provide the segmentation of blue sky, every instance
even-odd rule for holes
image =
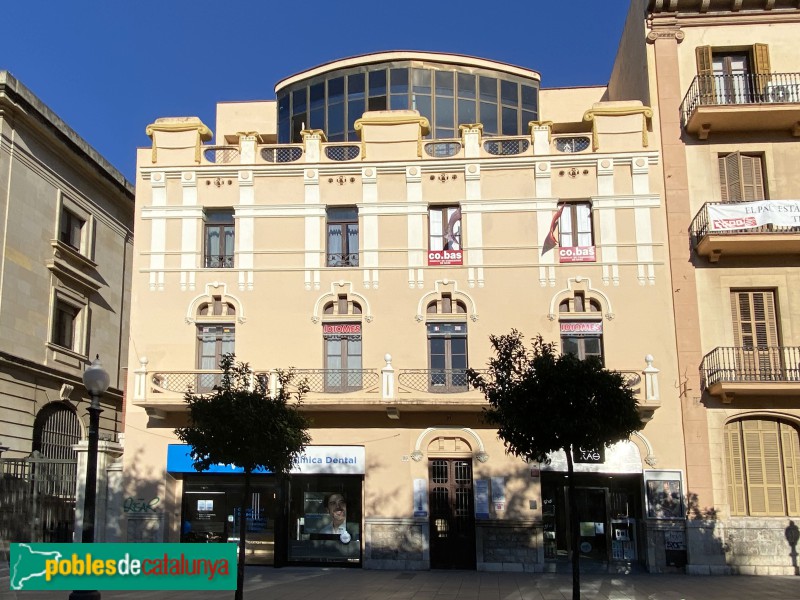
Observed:
[[[206,0],[5,0],[2,4],[3,27],[0,68],[10,71],[129,179],[134,180],[136,147],[149,145],[144,128],[160,116],[199,116],[213,131],[216,102],[223,101],[274,99],[274,83],[287,76],[334,59],[381,50],[429,50],[473,55],[518,65],[541,72],[543,87],[607,84],[630,0],[539,0],[479,2],[473,0],[394,3],[356,0],[345,2],[314,0],[287,3],[265,0],[229,0],[225,3]]]

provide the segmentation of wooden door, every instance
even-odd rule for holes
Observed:
[[[431,542],[430,546],[431,568],[444,569],[474,569],[476,565],[475,556],[475,528],[472,471],[471,461],[467,459],[432,459],[429,463],[429,478],[430,532]]]

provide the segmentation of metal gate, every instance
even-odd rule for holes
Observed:
[[[73,542],[77,465],[76,460],[42,458],[38,452],[33,452],[30,457],[19,459],[0,459],[0,539],[10,542]]]

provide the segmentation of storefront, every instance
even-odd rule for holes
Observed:
[[[604,564],[619,562],[633,564],[642,562],[644,557],[644,519],[642,498],[643,482],[641,461],[635,445],[630,442],[622,442],[607,449],[588,451],[578,451],[574,457],[574,483],[579,525],[578,549],[582,561]],[[542,465],[542,511],[545,561],[555,563],[568,560],[571,552],[570,509],[568,489],[569,483],[564,452],[553,454],[551,465]]]
[[[362,558],[363,488],[365,453],[363,446],[308,446],[296,462],[290,474],[282,483],[274,474],[264,471],[252,474],[246,517],[247,528],[246,559],[248,564],[320,564],[350,566],[360,566]],[[183,481],[181,504],[181,542],[239,542],[239,514],[244,481],[242,468],[231,465],[216,465],[199,474],[194,468],[186,445],[172,444],[168,447],[167,470],[174,477]]]

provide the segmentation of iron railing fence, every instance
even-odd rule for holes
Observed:
[[[216,164],[225,164],[235,162],[238,158],[240,153],[238,148],[234,147],[214,146],[216,147],[208,147],[204,148],[203,153],[206,161]]]
[[[303,148],[296,146],[277,146],[273,147],[269,147],[261,148],[260,153],[261,158],[267,162],[272,163],[288,163],[298,161],[303,154]]]
[[[75,522],[75,498],[77,482],[77,461],[66,459],[50,459],[42,457],[35,451],[30,457],[0,459],[0,539],[9,542],[72,542]]]
[[[684,98],[680,108],[683,126],[685,126],[696,109],[700,106],[760,104],[769,104],[793,102],[800,102],[800,73],[771,73],[763,74],[742,73],[725,75],[699,75],[694,78]]]
[[[715,235],[741,235],[769,233],[774,234],[793,232],[797,232],[800,228],[791,226],[782,226],[770,224],[766,224],[755,227],[736,229],[712,230],[708,213],[708,207],[712,205],[723,204],[725,203],[706,202],[693,219],[689,229],[689,234],[694,248],[704,237],[712,233]]]
[[[750,382],[757,383],[782,382],[800,382],[800,347],[780,346],[768,346],[750,347],[742,346],[740,347],[717,347],[703,357],[700,368],[701,388],[706,389],[716,383]]]
[[[327,254],[327,267],[357,267],[359,264],[359,254],[357,253],[345,253],[347,254],[337,253]]]
[[[398,387],[403,390],[433,393],[463,393],[470,390],[466,369],[403,369],[398,374]],[[488,371],[478,371],[482,373],[488,373]]]
[[[205,255],[205,259],[204,262],[205,268],[234,268],[234,254],[224,254],[222,255]]]

